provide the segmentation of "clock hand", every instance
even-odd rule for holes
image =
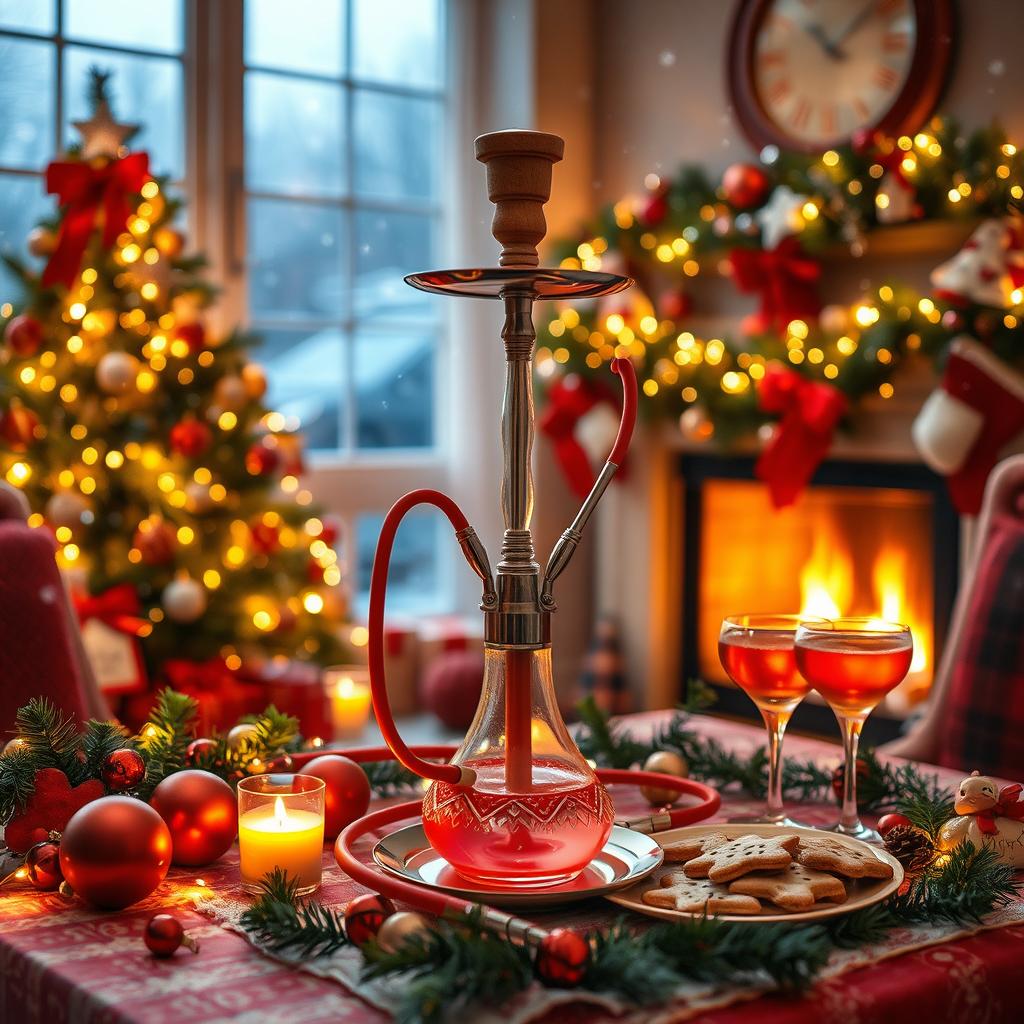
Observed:
[[[868,0],[861,10],[853,17],[834,39],[830,40],[830,46],[839,59],[845,59],[846,55],[839,46],[862,25],[870,15],[876,5],[876,0]]]
[[[801,26],[811,38],[815,40],[828,56],[833,60],[837,60],[842,59],[843,55],[827,37],[824,32],[821,26],[815,23],[802,23]]]

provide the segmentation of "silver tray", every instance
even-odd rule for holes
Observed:
[[[382,869],[405,880],[435,888],[469,900],[506,908],[537,908],[552,907],[602,896],[633,885],[652,873],[663,863],[663,850],[650,836],[615,825],[604,847],[577,878],[561,885],[531,890],[508,890],[489,887],[462,877],[428,844],[422,824],[413,824],[399,830],[379,841],[373,849],[373,858]]]

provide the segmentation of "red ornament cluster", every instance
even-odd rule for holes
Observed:
[[[396,907],[389,898],[373,893],[367,893],[353,899],[347,906],[344,912],[345,933],[350,942],[357,946],[361,946],[376,936],[384,921],[396,912]]]

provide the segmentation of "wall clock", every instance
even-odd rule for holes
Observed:
[[[729,82],[736,115],[754,145],[819,152],[845,143],[859,130],[877,128],[889,134],[913,132],[931,115],[945,83],[952,56],[953,17],[952,0],[740,0],[730,40]]]

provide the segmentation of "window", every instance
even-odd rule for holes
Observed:
[[[27,233],[53,206],[41,178],[47,164],[61,149],[79,138],[71,123],[89,116],[88,69],[95,64],[114,72],[112,84],[116,115],[120,121],[141,125],[132,145],[149,150],[153,171],[180,181],[185,177],[183,54],[184,44],[183,0],[149,0],[144,4],[126,4],[113,0],[0,0],[0,183],[0,251],[24,256]],[[0,268],[0,299],[10,300],[14,284],[5,268]]]

